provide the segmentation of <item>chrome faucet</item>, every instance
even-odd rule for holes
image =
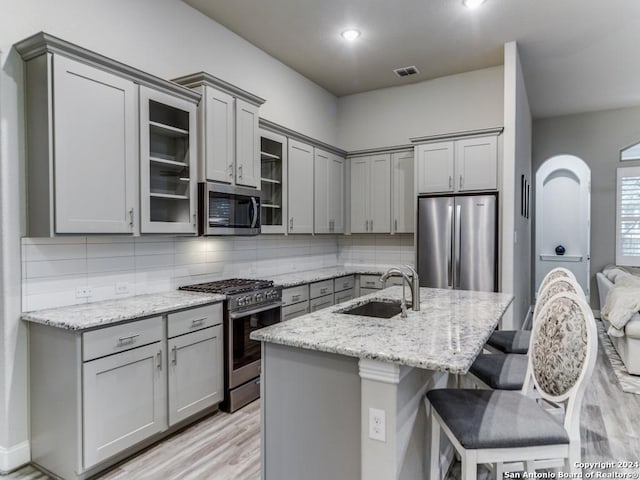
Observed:
[[[405,290],[405,282],[409,285],[412,295],[412,310],[416,311],[420,311],[419,278],[417,272],[410,265],[405,265],[404,267],[408,268],[411,274],[411,278],[399,267],[392,267],[380,277],[380,281],[385,282],[390,276],[399,276],[403,278],[403,288],[401,305],[402,311],[402,317],[406,318],[407,315],[406,311]]]

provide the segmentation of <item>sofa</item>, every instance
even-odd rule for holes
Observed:
[[[629,373],[635,375],[640,375],[640,313],[636,312],[626,324],[622,330],[618,330],[611,328],[611,324],[604,318],[602,318],[608,331],[612,343],[619,354]],[[596,274],[600,303],[601,312],[605,305],[608,293],[614,288],[616,278],[619,274],[619,269],[612,269],[610,268]]]

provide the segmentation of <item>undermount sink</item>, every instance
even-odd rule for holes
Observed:
[[[366,303],[339,312],[346,314],[381,318],[390,318],[401,313],[401,302],[399,301],[386,302],[384,301],[373,300]],[[410,304],[407,304],[407,309],[410,309]]]

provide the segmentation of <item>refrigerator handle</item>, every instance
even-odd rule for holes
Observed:
[[[450,235],[448,235],[447,256],[447,286],[453,288],[453,267],[454,231],[453,205],[449,205],[448,208],[449,219]]]
[[[461,262],[461,205],[456,205],[456,211],[455,216],[456,224],[455,228],[456,234],[456,238],[455,242],[456,246],[455,265],[456,265],[455,278],[455,283],[454,288],[460,288]]]

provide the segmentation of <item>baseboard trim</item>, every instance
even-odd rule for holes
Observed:
[[[29,463],[30,463],[30,445],[28,440],[14,446],[7,448],[0,446],[0,474],[5,474],[13,471]]]

